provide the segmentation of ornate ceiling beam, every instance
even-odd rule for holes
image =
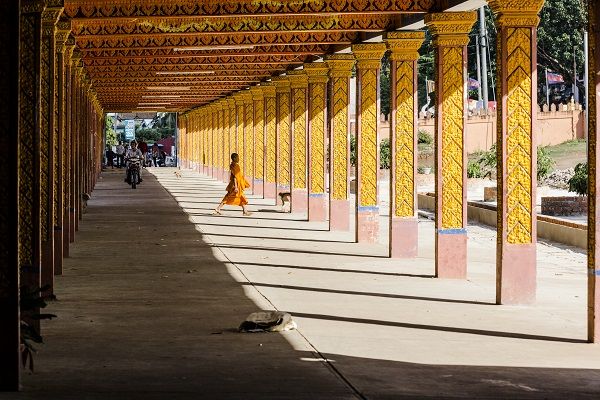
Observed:
[[[381,31],[392,28],[397,20],[394,16],[381,14],[375,15],[368,14],[359,16],[351,15],[337,15],[333,16],[314,14],[305,16],[292,15],[273,18],[273,16],[222,18],[213,19],[209,18],[190,20],[179,19],[163,20],[136,19],[129,21],[108,19],[81,22],[76,21],[72,22],[73,34],[77,36],[104,36],[108,35],[113,37],[159,35],[177,34],[182,35],[218,35],[234,33],[257,34],[268,32],[312,32],[359,31],[363,32],[372,31]]]
[[[65,0],[65,14],[69,17],[75,19],[93,19],[145,17],[183,17],[238,16],[242,15],[255,17],[267,15],[274,16],[322,14],[326,15],[337,14],[370,14],[420,12],[428,12],[436,4],[436,0],[399,0],[377,1],[353,0],[298,0],[294,1],[280,0],[257,0],[241,2],[236,0],[155,0],[151,2],[140,0],[124,0],[96,1],[91,4],[87,1],[77,0]]]
[[[83,58],[84,65],[89,66],[114,66],[119,65],[123,66],[134,65],[144,65],[151,64],[157,66],[190,65],[215,66],[219,66],[230,63],[257,65],[268,65],[282,63],[300,63],[304,60],[305,56],[294,55],[278,56],[226,56],[220,57],[216,56],[212,56],[208,58],[200,59],[181,56],[177,58],[171,57],[119,58],[102,59],[98,58]]]
[[[104,66],[86,66],[86,71],[90,73],[111,72],[121,72],[125,73],[142,72],[149,72],[160,75],[162,73],[169,74],[202,73],[210,71],[214,71],[214,75],[218,75],[221,72],[230,72],[235,71],[251,73],[256,71],[285,70],[290,63],[271,63],[273,64],[255,65],[246,65],[226,64],[214,66],[205,66],[201,64],[193,65],[169,65],[170,70],[166,70],[160,65],[126,65]]]
[[[225,35],[199,35],[189,36],[173,34],[168,34],[157,36],[148,36],[98,37],[80,36],[76,37],[77,46],[82,50],[135,49],[178,48],[191,47],[217,50],[224,47],[238,47],[248,49],[254,49],[262,46],[285,45],[302,45],[319,44],[323,45],[340,44],[352,44],[358,37],[357,32],[311,32],[303,33],[281,32],[269,32],[251,35],[244,33],[232,33]]]
[[[171,47],[146,49],[120,49],[116,48],[108,49],[98,49],[94,50],[82,49],[82,53],[83,57],[91,57],[99,59],[112,58],[134,58],[157,57],[171,57],[176,58],[180,57],[207,58],[219,56],[226,56],[230,57],[255,55],[256,56],[273,56],[302,55],[321,54],[329,52],[330,46],[322,44],[310,44],[306,45],[276,45],[258,46],[251,49],[203,50],[193,50],[193,48],[175,48]]]

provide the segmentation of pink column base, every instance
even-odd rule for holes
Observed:
[[[292,206],[291,211],[295,213],[302,213],[307,211],[308,207],[308,194],[306,189],[293,189],[291,193],[292,197],[292,203],[291,201]]]
[[[413,258],[417,256],[418,252],[418,219],[415,217],[402,218],[398,217],[393,217],[390,226],[390,258]]]
[[[253,194],[264,198],[264,181],[261,179],[254,179],[252,186],[253,188]]]
[[[289,186],[277,185],[277,189],[276,204],[278,205],[282,205],[282,200],[280,195],[279,197],[279,193],[292,193],[290,192],[290,188]]]
[[[350,202],[347,200],[332,199],[330,202],[330,230],[335,231],[349,231],[350,227]]]
[[[360,243],[377,243],[379,235],[379,211],[378,207],[358,207],[356,218],[356,240]]]
[[[272,182],[265,182],[264,187],[264,198],[267,199],[275,199],[277,196],[277,188],[276,183]]]
[[[317,193],[310,193],[308,200],[308,217],[309,221],[318,222],[327,221],[327,203],[325,194]]]
[[[536,298],[536,279],[537,275],[536,266],[536,244],[528,244],[512,245],[507,243],[503,245],[502,253],[497,256],[500,258],[497,269],[497,286],[496,299],[498,304],[516,305],[517,304],[531,304],[535,302]]]
[[[435,274],[437,278],[456,279],[466,279],[467,273],[467,234],[466,229],[441,229],[436,232]]]

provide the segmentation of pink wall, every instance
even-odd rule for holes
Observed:
[[[571,140],[584,138],[584,113],[580,110],[574,110],[570,111],[562,111],[538,112],[536,131],[537,141],[538,146],[556,145]],[[471,116],[467,118],[466,133],[466,147],[468,153],[484,150],[488,150],[496,140],[496,114],[489,116]],[[435,120],[434,118],[419,118],[419,129],[427,131],[433,136]],[[389,121],[382,120],[380,124],[380,141],[389,137]]]

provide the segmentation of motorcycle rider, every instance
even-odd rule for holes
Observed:
[[[131,183],[130,178],[131,171],[130,168],[132,162],[137,162],[139,166],[139,184],[143,181],[141,174],[142,170],[141,166],[143,161],[143,155],[140,149],[137,148],[137,143],[134,139],[130,143],[130,147],[127,151],[125,156],[126,166],[127,164],[125,182]]]

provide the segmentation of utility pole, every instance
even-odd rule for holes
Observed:
[[[588,65],[589,57],[588,32],[584,30],[583,34],[584,54],[584,76],[585,98],[585,110],[584,133],[586,141],[588,143],[589,113],[589,99],[590,95],[589,84],[589,70]]]
[[[487,51],[487,32],[485,18],[485,6],[479,8],[480,37],[481,53],[484,55],[481,58],[481,75],[480,86],[482,90],[482,98],[485,112],[487,115],[489,97],[488,92],[488,76]]]
[[[481,106],[483,106],[482,95],[482,90],[481,69],[481,53],[479,45],[479,38],[480,37],[476,36],[476,51],[477,73],[477,81],[479,82],[478,93],[478,101]]]

